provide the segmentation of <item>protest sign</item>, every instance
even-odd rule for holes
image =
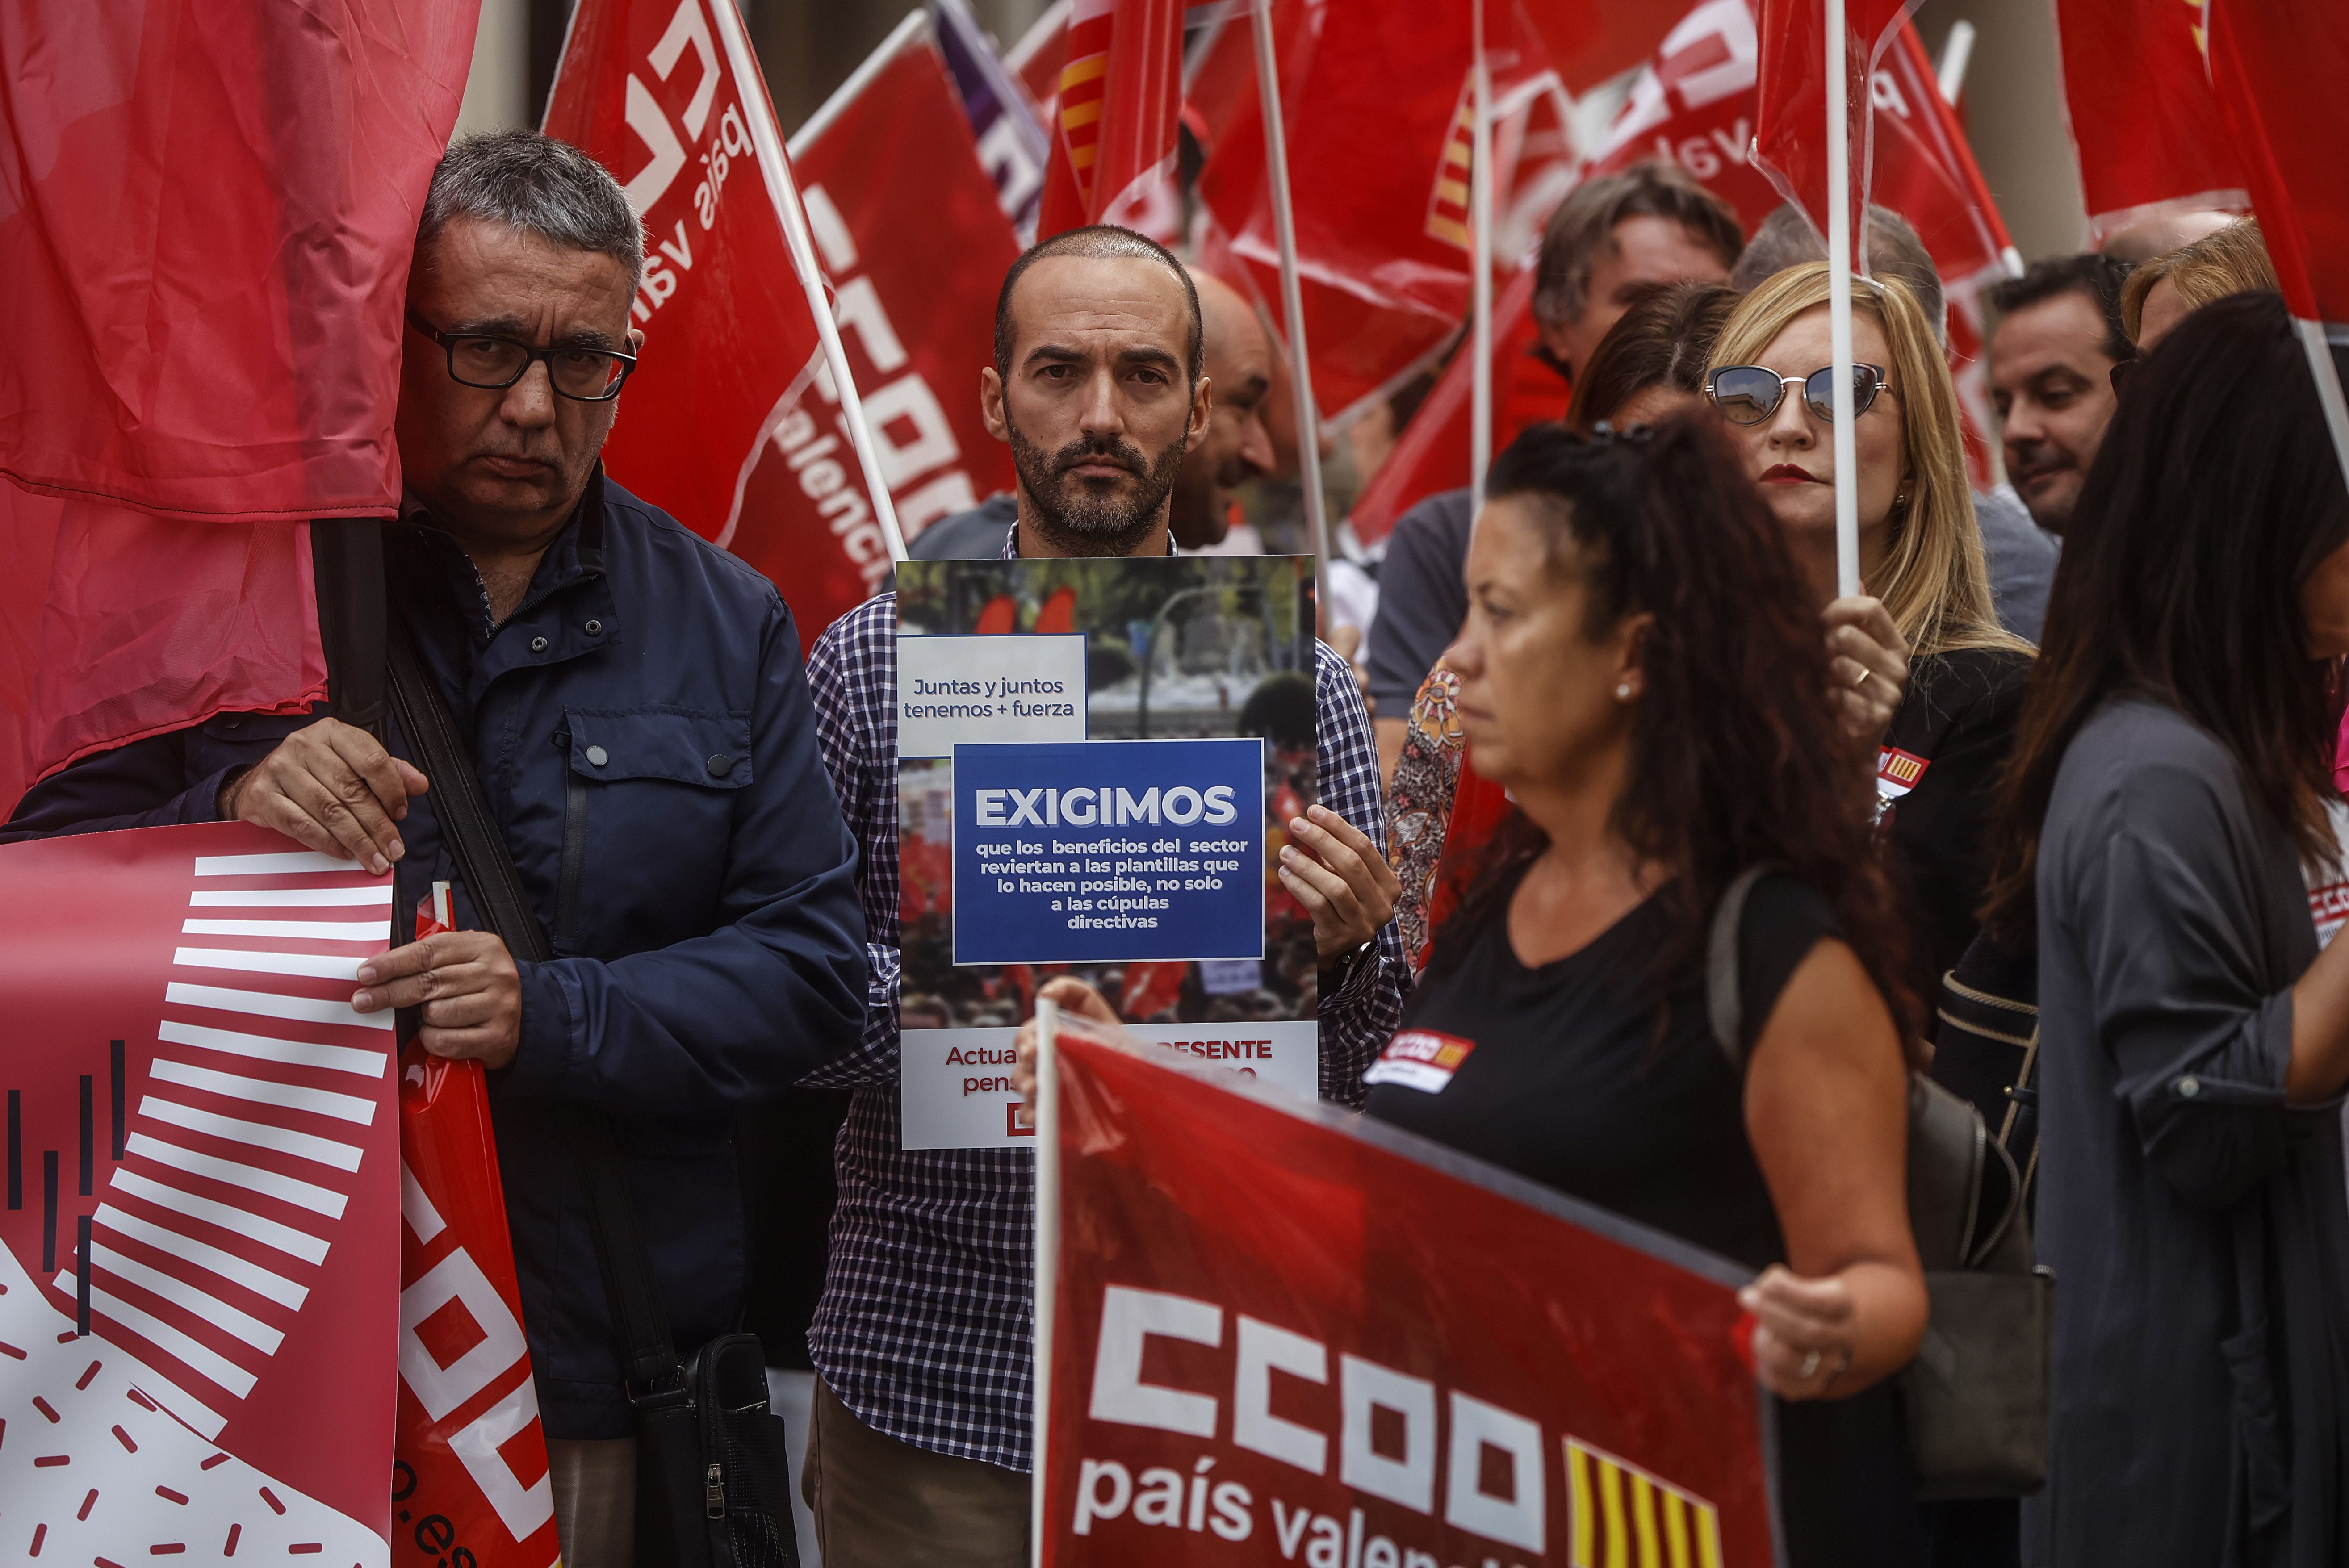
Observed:
[[[0,1404],[8,1411],[0,1462],[10,1553],[61,1562],[145,1562],[162,1555],[385,1565],[389,1555],[395,1341],[399,1332],[398,1124],[392,1113],[391,1016],[360,1016],[348,1006],[357,964],[388,945],[391,883],[258,828],[231,822],[79,836],[1,847],[0,1051],[6,1071],[5,1207],[0,1218]]]
[[[1742,1268],[1406,1133],[1212,1068],[1096,1040],[1063,1026],[1044,1066],[1038,1186],[1037,1561],[1043,1565],[1294,1562],[1318,1568],[1715,1567],[1775,1560],[1764,1397],[1740,1351]]]
[[[1274,872],[1287,821],[1314,799],[1316,746],[1310,561],[1291,556],[908,562],[898,576],[902,965],[900,1008],[903,1138],[905,1148],[1015,1146],[1034,1135],[1010,1084],[1013,1037],[1044,980],[1066,972],[1090,982],[1143,1035],[1311,1094],[1317,1086],[1316,963],[1310,917],[1279,885]]]

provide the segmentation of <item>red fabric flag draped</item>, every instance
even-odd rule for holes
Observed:
[[[651,248],[632,315],[647,339],[604,455],[612,476],[708,539],[723,541],[740,530],[747,486],[783,413],[823,370],[819,335],[784,231],[781,203],[792,200],[789,168],[765,167],[756,121],[774,122],[771,107],[730,5],[702,0],[581,0],[548,106],[545,130],[585,150],[614,170],[646,224]],[[826,464],[817,527],[799,527],[771,552],[792,564],[777,583],[807,639],[864,597],[889,570],[888,552],[844,428],[830,439],[839,460]]]
[[[1759,50],[1754,159],[1783,197],[1803,207],[1822,234],[1828,232],[1826,36],[1823,0],[1756,0]],[[1862,208],[1867,199],[1872,142],[1869,85],[1878,61],[1894,42],[1895,30],[1919,0],[1847,0],[1845,46],[1851,230],[1855,265],[1863,253]]]
[[[843,93],[794,137],[792,154],[818,250],[835,290],[835,311],[900,523],[910,540],[937,520],[1014,482],[1009,449],[988,436],[979,414],[979,369],[991,361],[993,306],[1002,276],[1020,249],[979,154],[925,13],[916,12]],[[750,472],[737,527],[719,541],[778,583],[799,584],[792,602],[810,593],[806,543],[833,529],[836,463],[854,468],[836,422],[831,380],[814,376],[788,398]],[[866,570],[833,571],[820,603],[802,612],[802,632],[809,638],[869,592]],[[950,269],[935,264],[940,254],[956,258]]]
[[[78,757],[229,710],[296,711],[324,694],[305,530],[217,526],[395,513],[399,482],[393,433],[405,280],[422,191],[455,119],[475,31],[475,0],[356,0],[322,10],[221,0],[23,0],[0,32],[0,472],[38,495],[0,486],[8,571],[0,579],[0,811],[32,780]]]
[[[1185,0],[1077,0],[1070,14],[1057,99],[1050,112],[1050,148],[1038,232],[1043,237],[1097,222],[1132,224],[1147,211],[1173,169],[1181,98]]]
[[[2232,130],[2254,208],[2290,308],[2303,322],[2323,324],[2336,342],[2349,337],[2349,163],[2341,157],[2332,128],[2335,115],[2326,91],[2349,79],[2349,10],[2331,0],[2212,0],[2209,46],[2217,97]]]
[[[1306,5],[1283,6],[1276,17],[1299,263],[1317,401],[1327,414],[1338,414],[1409,373],[1457,331],[1469,307],[1472,273],[1468,222],[1471,15],[1465,2],[1432,7],[1331,6],[1320,13],[1318,34]],[[1278,252],[1260,119],[1252,92],[1240,105],[1201,175],[1200,193],[1258,299],[1278,301]],[[1546,70],[1537,38],[1520,31],[1493,88],[1496,103]]]
[[[2100,234],[2116,232],[2164,207],[2240,208],[2249,204],[2242,162],[2212,87],[2203,51],[2201,6],[2175,0],[2055,0],[2066,108],[2091,223]],[[2323,7],[2307,6],[2306,20],[2315,22]]]
[[[1949,291],[1951,353],[1977,483],[1986,483],[1989,416],[1980,362],[1979,290],[2010,270],[2011,243],[1953,112],[1940,98],[1933,72],[1912,27],[1903,25],[1882,56],[1871,84],[1878,131],[1873,201],[1901,213],[1919,232]],[[1757,37],[1751,0],[1702,0],[1669,34],[1580,178],[1615,175],[1649,158],[1673,161],[1731,204],[1750,233],[1784,199],[1748,158],[1756,112]],[[1385,536],[1402,513],[1422,498],[1468,483],[1471,360],[1456,356],[1351,513],[1352,529],[1366,543]],[[1528,279],[1504,290],[1495,304],[1496,451],[1536,419],[1560,417],[1564,385],[1529,355],[1534,337]]]

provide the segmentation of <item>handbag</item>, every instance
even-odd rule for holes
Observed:
[[[639,1568],[799,1568],[790,1506],[785,1425],[769,1408],[762,1348],[753,1334],[719,1336],[680,1361],[661,1308],[611,1118],[600,1109],[566,1107],[567,1132],[616,1329],[636,1431],[635,1561]],[[387,652],[392,712],[430,779],[433,811],[476,910],[517,959],[545,961],[554,956],[544,928],[529,903],[508,847],[489,807],[465,741],[395,615],[388,628]]]
[[[1970,944],[1957,965],[1944,975],[1937,1013],[1940,1023],[1933,1068],[1934,1079],[1973,1103],[1988,1120],[1999,1120],[1998,1141],[2020,1168],[2028,1217],[2038,1158],[2036,1060],[2039,1047],[2036,956],[2019,959],[2006,955],[1985,933]]]
[[[2046,1479],[2054,1277],[2033,1258],[2021,1177],[1973,1105],[1913,1071],[1909,1083],[1908,1200],[1910,1222],[1930,1295],[1929,1326],[1914,1361],[1897,1376],[1918,1499],[1924,1501],[2020,1496],[2037,1491]],[[1744,907],[1754,883],[1773,868],[1759,865],[1744,871],[1724,892],[1713,917],[1708,944],[1708,1009],[1714,1037],[1742,1078],[1744,1066],[1738,962]]]

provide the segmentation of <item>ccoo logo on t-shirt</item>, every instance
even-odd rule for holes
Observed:
[[[1364,1084],[1394,1083],[1433,1094],[1447,1087],[1459,1067],[1475,1047],[1475,1041],[1433,1030],[1414,1028],[1400,1031],[1387,1043],[1379,1058],[1363,1075]]]

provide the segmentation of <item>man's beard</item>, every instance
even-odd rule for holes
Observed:
[[[1151,459],[1133,445],[1113,438],[1082,438],[1049,454],[1028,440],[1016,425],[1006,420],[1021,489],[1033,507],[1039,530],[1058,548],[1073,554],[1114,555],[1130,553],[1157,525],[1186,449],[1179,438]],[[1140,486],[1128,496],[1090,494],[1083,481],[1071,481],[1070,471],[1082,462],[1112,462],[1139,477]]]

